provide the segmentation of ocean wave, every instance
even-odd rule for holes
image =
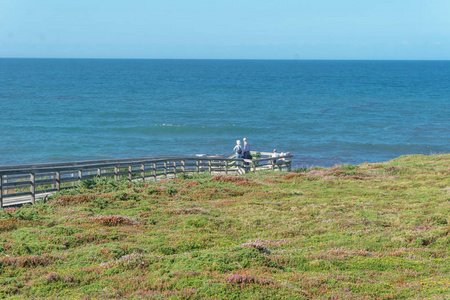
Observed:
[[[230,135],[238,135],[244,131],[247,132],[259,132],[253,128],[245,127],[241,127],[233,125],[199,126],[184,125],[168,124],[164,123],[159,125],[147,126],[119,127],[111,127],[104,129],[107,131],[130,134],[145,134],[162,135],[166,134],[177,135],[206,135],[215,136],[223,134]]]

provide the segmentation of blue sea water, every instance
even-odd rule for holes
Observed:
[[[342,61],[258,60],[127,60],[73,59],[0,59],[0,165],[112,158],[145,157],[168,155],[231,154],[236,140],[247,136],[252,150],[263,151],[289,151],[295,155],[294,166],[328,166],[339,164],[385,161],[406,154],[448,153],[450,141],[450,61]]]

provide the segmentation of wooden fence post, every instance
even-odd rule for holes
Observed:
[[[30,173],[30,191],[32,204],[35,204],[35,175],[34,173]]]
[[[5,184],[9,183],[8,182],[8,175],[4,175],[5,179]],[[9,194],[8,193],[8,189],[5,189],[5,195]]]
[[[52,183],[51,186],[53,190],[55,188],[56,180],[56,172],[55,175],[51,175],[50,177],[51,179],[55,179],[55,183]]]
[[[183,160],[181,161],[182,165],[182,171],[184,175],[185,173],[185,160]]]
[[[177,175],[176,177],[177,172],[176,167],[177,165],[175,160],[173,163],[173,166],[174,176],[176,179]]]
[[[82,178],[82,170],[79,170],[78,173],[78,178],[79,184],[81,184]]]
[[[128,180],[131,181],[132,181],[132,167],[133,166],[129,165],[128,172]]]
[[[164,173],[166,179],[167,177],[167,161],[164,161]]]
[[[212,172],[212,166],[211,168],[212,163],[210,159],[208,165],[210,175]]]
[[[156,163],[153,163],[153,174],[155,182],[157,181],[156,165]]]
[[[101,175],[101,168],[97,168],[97,178],[100,179]]]
[[[61,184],[60,171],[56,171],[56,177],[55,175],[56,185],[56,190],[59,191],[60,191],[61,187],[60,182]]]
[[[225,174],[228,175],[228,162],[226,159],[225,164]]]
[[[141,165],[141,176],[143,181],[145,182],[145,165],[143,162]]]
[[[199,172],[199,162],[200,161],[196,160],[196,170],[198,174]]]
[[[3,186],[2,188],[3,184],[3,175],[0,174],[0,208],[3,208]]]
[[[114,169],[114,175],[115,181],[118,181],[119,180],[118,171],[119,173],[119,168],[115,166]]]
[[[75,181],[74,180],[70,181],[72,182],[72,187],[76,186],[75,185]],[[72,179],[74,176],[74,172],[72,172],[71,175]]]

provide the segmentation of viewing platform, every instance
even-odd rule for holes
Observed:
[[[26,165],[0,166],[0,203],[1,207],[20,205],[27,203],[35,204],[37,200],[45,198],[57,191],[76,187],[84,180],[99,178],[112,178],[116,181],[122,180],[137,181],[156,181],[167,178],[176,178],[183,175],[206,173],[213,174],[236,175],[265,170],[291,171],[291,162],[293,155],[288,155],[281,157],[271,157],[272,153],[251,151],[252,159],[237,159],[233,156],[211,155],[200,155],[185,157],[160,157],[119,159],[38,164]]]

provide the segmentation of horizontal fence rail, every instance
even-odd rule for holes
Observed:
[[[84,180],[100,178],[112,178],[117,181],[122,180],[140,180],[144,181],[168,178],[175,178],[180,175],[207,173],[214,174],[241,174],[264,170],[283,170],[290,171],[292,154],[283,157],[272,158],[271,153],[263,152],[251,152],[254,157],[252,160],[221,156],[166,157],[162,158],[142,158],[107,160],[84,161],[61,163],[52,163],[29,165],[0,166],[0,203],[1,207],[27,203],[34,203],[39,198],[43,198],[54,192],[64,189],[69,189],[77,186]]]

